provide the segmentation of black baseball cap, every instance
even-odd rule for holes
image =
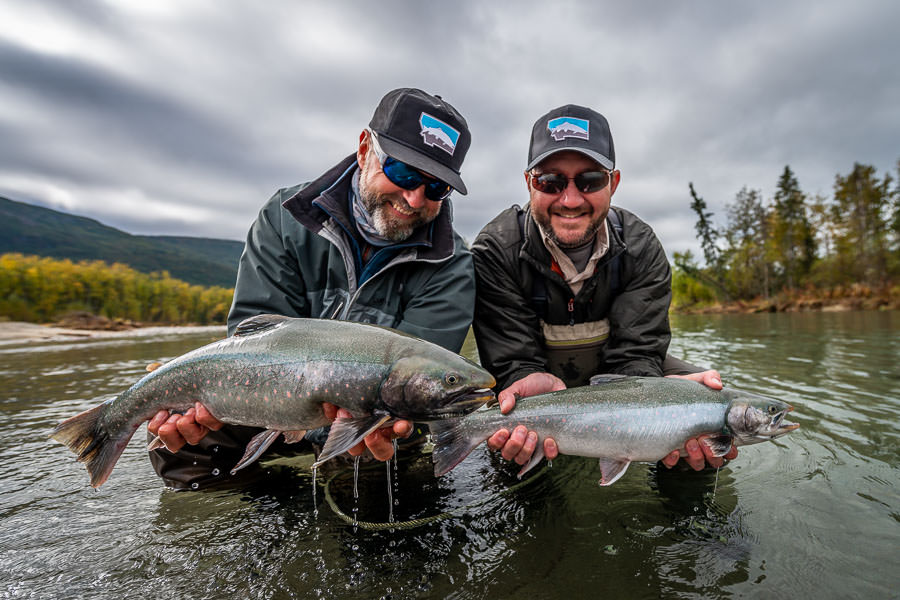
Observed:
[[[466,121],[456,109],[440,97],[414,88],[400,88],[389,92],[382,98],[369,124],[369,128],[376,133],[380,147],[390,156],[429,174],[447,183],[463,195],[468,192],[460,176],[461,167],[472,140]]]
[[[610,171],[615,168],[615,154],[613,142],[608,123],[604,116],[590,108],[569,104],[550,111],[535,122],[532,132],[526,170],[530,170],[546,158],[559,151],[568,150],[579,152],[594,160]]]

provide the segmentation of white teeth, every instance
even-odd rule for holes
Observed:
[[[414,216],[416,212],[412,211],[409,211],[398,206],[394,204],[391,204],[394,210],[404,215],[409,216]]]

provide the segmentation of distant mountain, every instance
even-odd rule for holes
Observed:
[[[166,236],[143,236],[133,235],[102,224],[95,220],[16,201],[0,196],[0,253],[14,252],[75,260],[99,260],[124,263],[141,272],[168,271],[171,276],[189,283],[210,286],[214,285],[229,288],[234,286],[238,261],[244,246],[242,242],[219,239]]]

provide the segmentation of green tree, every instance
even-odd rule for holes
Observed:
[[[736,196],[734,203],[727,205],[728,225],[724,234],[727,245],[725,250],[726,280],[736,296],[740,298],[748,298],[760,295],[768,297],[770,293],[770,266],[767,257],[767,247],[770,235],[769,217],[762,201],[761,193],[757,190],[748,190],[745,186]]]
[[[712,269],[717,270],[720,262],[720,257],[718,248],[716,244],[719,234],[713,225],[711,220],[713,213],[707,211],[707,204],[696,192],[692,182],[689,182],[689,188],[692,199],[691,205],[691,209],[696,213],[698,217],[695,227],[707,267]]]
[[[888,280],[889,232],[893,225],[889,222],[892,193],[891,185],[892,179],[888,173],[881,181],[876,175],[876,169],[872,166],[855,163],[851,172],[845,176],[837,175],[834,188],[834,203],[832,207],[832,215],[837,225],[836,248],[839,255],[842,269],[849,277],[849,282],[862,282],[874,287],[887,285]]]
[[[774,198],[773,231],[775,253],[787,288],[792,289],[802,282],[811,269],[816,253],[815,236],[806,213],[806,197],[799,187],[799,183],[789,166],[786,166],[778,182]]]

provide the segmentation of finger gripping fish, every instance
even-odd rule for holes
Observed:
[[[92,487],[102,486],[137,428],[160,410],[184,411],[200,401],[216,419],[228,423],[266,428],[254,438],[236,469],[254,461],[282,432],[289,443],[301,440],[305,431],[330,424],[321,407],[325,401],[347,409],[354,418],[336,420],[319,458],[320,463],[354,446],[367,434],[394,418],[425,422],[464,415],[493,398],[494,378],[476,364],[435,344],[384,327],[350,322],[261,315],[242,321],[233,336],[193,350],[152,371],[120,395],[59,424],[50,436],[68,446],[88,468]]]
[[[497,410],[485,410],[433,424],[431,428],[435,447],[432,455],[436,477],[443,475],[464,459],[474,448],[502,427],[511,430],[520,424],[538,433],[540,439],[530,461],[519,472],[520,477],[543,459],[543,438],[552,436],[562,454],[599,458],[602,475],[600,485],[610,485],[620,478],[632,461],[656,462],[675,450],[681,449],[687,440],[702,434],[711,435],[705,441],[715,456],[724,456],[733,445],[746,445],[774,439],[800,426],[783,419],[792,406],[778,400],[732,388],[716,391],[696,382],[674,378],[603,375],[592,378],[592,385],[528,397],[520,400],[510,414],[503,415]]]

